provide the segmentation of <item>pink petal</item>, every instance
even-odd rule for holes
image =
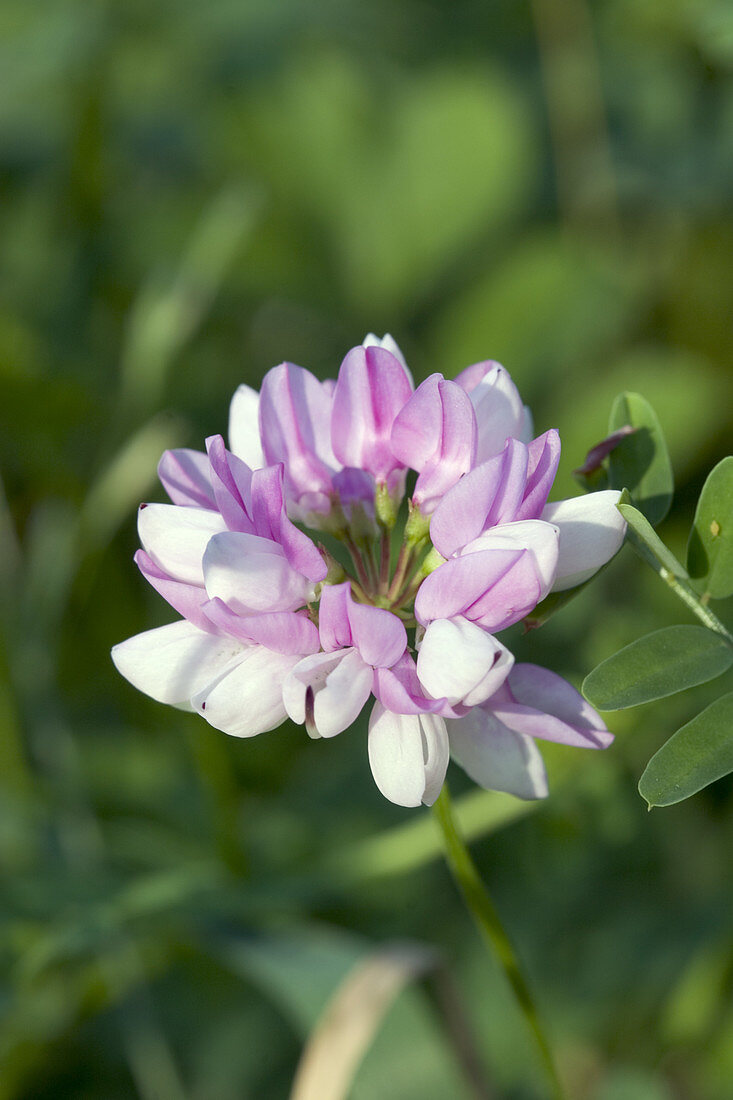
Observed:
[[[137,550],[134,560],[143,575],[157,592],[182,616],[200,629],[210,633],[217,633],[203,610],[203,605],[208,598],[204,587],[174,580],[162,569],[142,550]]]
[[[209,460],[206,454],[190,449],[165,450],[158,466],[158,476],[172,502],[177,505],[192,506],[211,509],[216,507],[210,476]]]
[[[338,466],[330,446],[330,428],[333,399],[326,387],[311,373],[291,363],[284,363],[266,373],[261,390],[259,406],[259,422],[264,456],[268,465],[284,463],[287,492],[297,500],[304,493],[330,494],[332,486],[331,478]]]
[[[211,470],[212,483],[217,506],[229,530],[250,533],[255,532],[251,516],[251,492],[252,472],[243,461],[227,451],[221,434],[207,438],[206,443]]]
[[[614,739],[598,714],[576,690],[560,676],[544,668],[531,664],[514,665],[508,680],[509,698],[491,698],[486,705],[506,726],[525,734],[556,742],[587,748],[606,748]]]
[[[360,468],[372,474],[379,482],[384,482],[390,473],[402,465],[389,446],[393,421],[410,397],[412,390],[403,366],[390,352],[379,346],[357,346],[348,352],[341,365],[334,393],[331,436],[334,453],[343,466]]]
[[[476,423],[470,400],[459,386],[435,373],[421,384],[396,418],[392,430],[392,451],[403,463],[419,472],[413,497],[425,514],[433,512],[440,498],[474,465],[476,441]]]
[[[260,644],[275,652],[287,655],[306,655],[317,652],[320,647],[318,632],[315,626],[303,612],[268,612],[252,615],[236,615],[219,597],[206,602],[202,609],[208,621],[210,630],[212,624],[221,631],[245,642]]]
[[[390,668],[379,668],[375,670],[373,690],[375,696],[387,710],[400,714],[438,713],[442,710],[446,700],[429,698],[425,693],[418,677],[415,661],[406,651],[396,664]]]
[[[528,447],[528,467],[526,484],[523,500],[515,515],[511,518],[518,520],[539,519],[546,502],[557,472],[561,448],[559,435],[555,429],[551,429],[543,435],[532,441]]]
[[[444,557],[448,558],[491,526],[514,520],[521,506],[527,481],[528,449],[519,441],[512,439],[507,441],[503,452],[470,471],[451,488],[437,505],[430,524],[430,533],[433,544]]]
[[[481,464],[494,455],[500,453],[508,437],[523,438],[525,411],[519,394],[508,372],[500,364],[493,361],[485,361],[467,368],[456,377],[455,382],[468,393],[476,414],[477,430],[476,464]]]

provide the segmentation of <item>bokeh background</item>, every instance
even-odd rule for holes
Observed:
[[[556,497],[575,493],[571,471],[605,432],[611,399],[624,388],[642,392],[658,410],[678,480],[675,507],[661,532],[680,554],[705,472],[730,449],[733,336],[733,10],[726,0],[211,0],[2,0],[0,7],[0,347],[2,664],[0,668],[0,859],[2,866],[0,1099],[276,1100],[287,1095],[304,1037],[348,968],[376,946],[405,938],[434,946],[455,981],[498,1097],[537,1100],[545,1094],[527,1035],[497,970],[482,950],[441,864],[429,814],[388,805],[370,781],[363,725],[330,742],[312,743],[295,727],[241,743],[139,695],[113,671],[109,646],[172,616],[133,568],[136,503],[163,497],[153,475],[160,451],[225,430],[231,392],[285,358],[333,377],[345,352],[369,330],[394,334],[418,378],[490,357],[504,362],[534,410],[537,431],[558,427],[564,450]],[[725,779],[685,804],[648,814],[635,785],[649,755],[720,690],[716,685],[612,717],[618,741],[605,755],[547,747],[554,793],[538,808],[480,794],[451,769],[452,790],[470,801],[475,854],[525,962],[573,1100],[728,1100],[733,1093],[733,783]],[[648,629],[691,619],[628,549],[598,581],[546,627],[510,644],[576,682],[600,660]],[[430,998],[411,986],[389,1014],[353,1085],[356,1100],[473,1097]]]

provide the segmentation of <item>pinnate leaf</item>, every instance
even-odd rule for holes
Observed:
[[[688,570],[696,588],[715,599],[723,599],[733,594],[733,457],[729,456],[716,465],[707,478],[699,499],[688,543]]]
[[[637,429],[618,444],[608,456],[610,487],[618,489],[628,488],[634,504],[655,527],[668,512],[672,499],[674,482],[671,462],[662,430],[655,412],[646,400],[639,394],[626,392],[617,397],[612,407],[609,422],[609,434],[627,426]]]
[[[676,693],[719,676],[733,664],[733,648],[722,637],[703,627],[691,625],[677,625],[664,628],[638,639],[601,663],[584,680],[582,691],[591,704],[601,710],[624,709]]]
[[[716,780],[733,771],[733,693],[728,693],[714,702],[674,734],[650,760],[639,782],[639,792],[651,807],[672,805],[689,797]]]

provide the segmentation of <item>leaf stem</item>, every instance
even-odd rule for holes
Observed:
[[[433,806],[433,812],[442,834],[445,857],[452,875],[475,922],[492,949],[502,968],[527,1025],[532,1033],[546,1074],[551,1096],[556,1100],[565,1100],[565,1094],[557,1073],[550,1047],[541,1025],[533,999],[516,954],[495,907],[484,885],[453,817],[448,789],[444,783],[440,796]]]
[[[733,636],[725,626],[702,600],[693,589],[664,566],[659,566],[657,570],[660,576],[678,597],[700,620],[710,630],[722,636],[729,644],[733,646]]]

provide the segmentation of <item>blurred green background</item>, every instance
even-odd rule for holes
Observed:
[[[680,554],[706,471],[730,449],[733,330],[733,10],[727,0],[268,0],[78,0],[2,0],[0,7],[0,374],[1,474],[0,860],[2,867],[0,1099],[276,1100],[287,1095],[305,1034],[349,967],[378,944],[408,937],[434,946],[455,978],[499,1097],[537,1100],[545,1095],[523,1023],[467,920],[439,858],[427,811],[403,811],[383,801],[369,777],[363,724],[332,742],[312,743],[295,727],[241,743],[139,695],[113,671],[110,645],[173,617],[133,568],[137,501],[163,498],[153,473],[161,450],[225,430],[231,392],[285,358],[333,377],[345,352],[369,330],[394,334],[418,378],[489,357],[503,361],[534,410],[537,432],[557,426],[565,448],[556,496],[575,494],[571,471],[604,433],[612,397],[624,388],[642,392],[659,412],[678,479],[676,505],[661,532]],[[725,779],[685,804],[648,814],[635,786],[648,756],[722,688],[717,684],[612,717],[618,741],[604,755],[547,747],[554,792],[545,804],[513,815],[505,799],[482,796],[474,850],[528,970],[573,1100],[728,1100],[733,1093],[733,782]],[[629,550],[553,622],[511,646],[577,682],[600,660],[647,630],[690,618]],[[431,1002],[415,987],[399,998],[356,1078],[355,1100],[472,1097]],[[471,789],[452,768],[454,791]]]

